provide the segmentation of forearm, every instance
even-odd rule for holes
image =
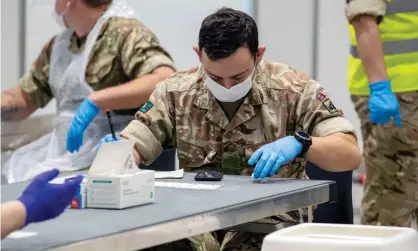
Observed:
[[[375,17],[366,15],[362,15],[355,18],[352,22],[355,31],[357,43],[357,49],[361,60],[364,67],[370,83],[372,83],[383,80],[387,80],[387,74],[385,65],[384,60],[384,53],[377,22]]]
[[[353,170],[358,168],[360,164],[361,158],[361,154],[359,149],[355,138],[350,134],[339,133],[335,133],[325,137],[312,137],[312,145],[308,152],[308,160],[322,169],[333,172],[339,172]]]
[[[160,67],[152,73],[131,81],[125,84],[119,86],[107,88],[93,93],[88,97],[100,108],[103,109],[107,109],[116,110],[138,108],[146,102],[149,98],[158,83],[164,80],[168,77],[174,72],[171,68],[167,67]]]
[[[14,121],[23,119],[27,117],[37,109],[31,104],[29,96],[19,87],[15,87],[7,90],[1,94],[1,121]]]
[[[7,202],[1,205],[1,239],[2,239],[12,232],[21,228],[25,225],[26,219],[26,210],[24,205],[19,201],[10,201],[12,202]]]

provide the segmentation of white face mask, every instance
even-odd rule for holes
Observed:
[[[53,16],[53,17],[58,25],[59,26],[62,28],[67,28],[67,24],[66,26],[64,19],[64,16],[67,11],[66,9],[62,14],[58,14],[54,9],[52,14]]]
[[[240,83],[235,85],[232,87],[228,89],[216,82],[212,79],[210,77],[206,76],[204,82],[207,87],[215,97],[218,100],[222,102],[234,102],[244,97],[251,90],[252,86],[252,77],[255,70],[253,70],[253,72],[247,79]]]

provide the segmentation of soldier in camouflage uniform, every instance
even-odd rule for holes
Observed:
[[[180,167],[190,172],[212,169],[231,175],[251,175],[254,171],[254,178],[260,178],[269,176],[305,179],[306,159],[329,171],[345,171],[357,168],[361,158],[352,125],[343,116],[342,111],[334,107],[327,93],[316,81],[284,64],[261,60],[266,47],[259,47],[257,26],[253,19],[245,13],[224,7],[208,17],[203,21],[199,35],[199,47],[195,49],[201,61],[201,65],[188,71],[179,72],[168,79],[158,84],[149,101],[140,108],[135,119],[121,132],[122,138],[136,141],[134,154],[139,162],[150,164],[165,149],[178,148]],[[226,231],[212,232],[156,247],[150,250],[260,250],[264,234]],[[262,221],[276,224],[287,222],[296,224],[302,221],[300,210],[271,217]],[[303,153],[302,146],[293,136],[296,131],[303,131],[312,136],[312,145],[307,152]],[[109,141],[110,136],[106,136],[102,142]]]
[[[26,162],[27,169],[46,160],[28,156],[27,154],[34,151],[46,152],[50,153],[57,147],[62,155],[54,158],[60,158],[60,164],[66,149],[76,152],[81,145],[84,136],[84,141],[92,140],[93,146],[109,132],[109,126],[101,110],[110,109],[114,111],[114,122],[116,127],[124,128],[140,106],[146,102],[158,82],[162,81],[174,72],[175,66],[170,56],[161,46],[156,36],[143,24],[136,19],[129,11],[125,11],[129,6],[117,5],[110,0],[84,0],[80,1],[62,0],[57,0],[55,10],[67,29],[50,40],[44,47],[29,72],[23,77],[18,86],[5,91],[1,97],[2,121],[25,119],[37,109],[46,106],[53,98],[57,99],[58,114],[61,116],[62,110],[70,111],[75,118],[60,129],[59,144],[44,151],[39,149],[48,145],[48,141],[35,142],[17,149],[8,162],[3,165],[3,172],[8,172],[6,176],[11,176],[12,170],[19,170],[22,165],[19,177],[11,178],[9,182],[31,178],[48,167],[43,166],[33,173],[23,167],[23,156],[31,161],[30,166]],[[84,152],[90,152],[88,158],[84,155],[78,155],[74,159],[94,159],[94,146]],[[91,128],[96,138],[90,138],[89,133],[83,133],[89,126],[92,121],[96,122],[97,128]],[[70,136],[78,138],[77,145],[69,149],[68,144]],[[126,122],[118,122],[118,117],[126,116]],[[65,79],[69,79],[68,88],[66,89]],[[88,161],[81,167],[85,168],[89,165]],[[85,90],[89,92],[79,94],[80,90]],[[68,65],[63,65],[67,61],[72,63]],[[87,61],[83,68],[83,59]],[[76,131],[78,135],[69,135]],[[70,55],[66,59],[63,55]],[[82,60],[74,61],[80,57]],[[60,167],[56,165],[51,167]]]
[[[355,109],[360,119],[364,150],[364,155],[367,171],[362,204],[361,224],[410,227],[418,222],[418,184],[417,180],[418,170],[418,66],[418,6],[416,0],[347,0],[346,15],[348,22],[351,39],[351,46],[348,69],[348,86]]]

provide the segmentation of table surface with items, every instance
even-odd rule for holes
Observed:
[[[23,229],[12,234],[1,242],[2,250],[137,250],[158,245],[212,231],[233,227],[281,213],[334,200],[335,183],[331,181],[299,180],[291,179],[271,179],[265,183],[255,181],[250,177],[225,175],[221,181],[195,181],[195,174],[185,172],[183,178],[171,179],[156,179],[155,186],[155,202],[125,209],[94,209],[90,208],[76,209],[68,209],[56,219],[30,225]],[[2,186],[2,202],[16,199],[28,183],[24,182]]]

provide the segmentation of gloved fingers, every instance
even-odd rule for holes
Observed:
[[[262,172],[265,167],[270,156],[270,151],[264,150],[262,155],[260,159],[258,160],[256,168],[254,172],[254,178],[260,178]]]
[[[377,124],[382,125],[389,123],[390,119],[390,117],[386,115],[384,115],[379,117],[378,117],[376,121]]]
[[[252,155],[248,161],[248,164],[252,166],[253,165],[257,163],[258,163],[259,158],[263,155],[263,147],[262,147],[258,149],[252,154]]]
[[[73,141],[72,143],[73,151],[78,151],[82,142],[82,133],[80,136],[80,132],[79,130],[75,130],[73,133]]]
[[[75,150],[79,151],[79,150],[83,144],[83,136],[84,132],[81,132],[80,135],[78,135],[77,149]]]
[[[389,117],[385,114],[379,115],[381,116],[374,114],[370,114],[370,118],[371,122],[376,124],[378,125],[382,125],[389,122]]]
[[[254,179],[258,179],[261,173],[261,171],[259,167],[260,163],[261,162],[257,162],[257,163],[254,170],[253,169],[253,173],[252,175]]]
[[[109,134],[107,135],[103,138],[100,141],[97,145],[96,149],[96,153],[99,150],[103,143],[112,142],[116,141],[113,139],[113,135],[111,134]],[[116,134],[117,141],[118,140],[120,140],[119,134]]]
[[[105,139],[105,142],[114,142],[115,140],[115,139],[114,139],[112,134],[108,134],[104,139]],[[116,135],[114,136],[116,136],[116,140],[120,140],[119,139],[117,135]]]
[[[72,129],[71,127],[67,133],[67,151],[72,152],[73,152],[73,146],[72,142],[73,140],[72,133]]]
[[[369,117],[371,122],[374,123],[376,123],[377,125],[378,117],[378,116],[371,112],[370,113]]]
[[[270,172],[269,175],[270,176],[272,176],[276,174],[282,165],[283,166],[285,164],[284,161],[284,159],[279,156],[276,160],[276,161],[273,166],[273,167]]]
[[[40,174],[36,177],[36,179],[44,182],[48,182],[55,178],[59,175],[59,170],[57,169],[52,169],[52,170],[44,172]]]
[[[269,157],[264,167],[261,172],[260,178],[264,178],[269,176],[269,174],[275,163],[278,157],[277,153],[273,152],[272,152]]]
[[[82,180],[83,180],[83,176],[81,175],[79,175],[71,179],[66,181],[65,184],[68,184],[70,186],[74,186],[76,187],[81,184]]]

